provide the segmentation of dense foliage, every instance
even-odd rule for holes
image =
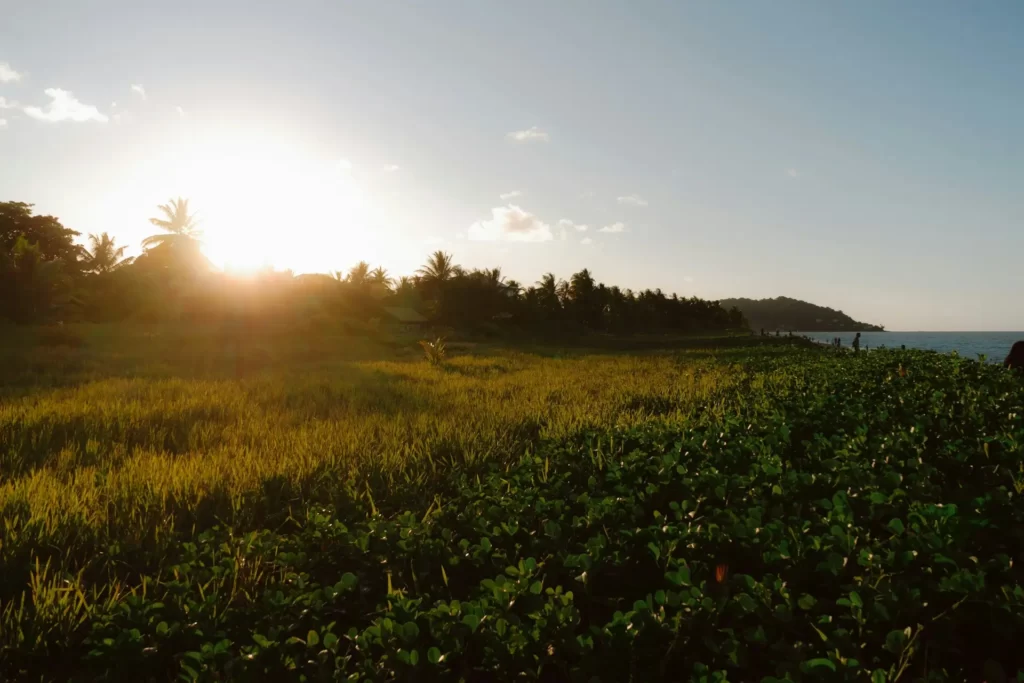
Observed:
[[[884,331],[884,326],[870,324],[857,321],[840,311],[787,297],[779,297],[772,299],[755,300],[746,298],[724,299],[719,302],[722,307],[738,309],[749,322],[753,329],[769,331],[783,330],[808,332],[817,331]]]
[[[12,397],[0,415],[0,439],[14,478],[0,489],[4,523],[0,674],[16,679],[347,680],[1007,680],[1024,667],[1016,642],[1024,629],[1024,506],[1024,386],[1012,372],[955,357],[898,350],[846,355],[759,346],[727,352],[549,358],[520,354],[364,364],[358,376],[338,379],[294,377],[286,383],[260,374],[243,383],[173,379],[109,380]],[[291,463],[243,478],[260,447]],[[334,437],[373,424],[352,452],[331,450]],[[83,501],[60,510],[48,491]],[[272,406],[282,410],[277,422],[261,427]]]
[[[746,327],[741,314],[708,300],[665,295],[661,290],[636,292],[598,283],[586,268],[562,281],[547,273],[532,287],[504,278],[499,269],[464,270],[447,253],[435,252],[415,275],[394,279],[384,270],[361,262],[345,273],[294,276],[289,272],[265,271],[241,278],[217,271],[201,253],[202,234],[186,200],[179,199],[159,207],[163,217],[150,219],[162,232],[143,240],[144,251],[137,259],[123,258],[124,250],[107,234],[89,236],[91,251],[73,241],[81,234],[64,228],[54,216],[33,216],[31,204],[0,202],[0,318],[18,322],[164,320],[174,321],[247,320],[303,321],[341,318],[358,321],[387,319],[390,307],[414,308],[427,315],[435,324],[486,331],[508,329],[547,333],[577,333],[588,330],[620,333],[719,330]]]

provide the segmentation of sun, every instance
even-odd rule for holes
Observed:
[[[323,272],[342,267],[353,259],[353,255],[376,251],[368,240],[373,222],[367,195],[346,164],[337,161],[312,159],[296,147],[255,138],[247,141],[209,142],[193,149],[178,169],[181,178],[190,189],[188,196],[198,212],[204,252],[213,264],[227,271],[245,272],[268,267],[304,272]]]

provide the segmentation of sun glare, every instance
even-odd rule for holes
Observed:
[[[323,272],[344,266],[357,255],[372,255],[376,250],[371,242],[373,222],[366,194],[346,164],[335,161],[316,161],[302,155],[297,149],[255,141],[250,144],[213,143],[200,146],[187,155],[178,169],[183,185],[190,188],[189,195],[198,212],[205,253],[214,265],[233,272],[248,272],[267,267],[305,272]]]

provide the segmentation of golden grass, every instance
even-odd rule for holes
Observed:
[[[567,437],[588,429],[685,418],[697,409],[710,409],[743,375],[727,363],[709,361],[707,352],[650,353],[639,355],[569,354],[562,357],[482,347],[454,352],[442,366],[428,365],[412,342],[372,344],[339,336],[309,340],[300,335],[231,339],[227,344],[202,331],[163,340],[130,331],[122,337],[85,330],[86,343],[69,351],[70,362],[43,370],[45,381],[17,387],[0,404],[0,568],[26,568],[41,559],[70,574],[91,563],[109,544],[153,546],[171,529],[201,529],[220,522],[244,529],[281,517],[290,507],[322,502],[338,506],[369,505],[372,499],[412,510],[444,489],[447,473],[485,460],[509,462],[524,455],[540,439]],[[259,364],[240,364],[238,359],[257,356]]]

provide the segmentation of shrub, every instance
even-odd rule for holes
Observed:
[[[424,351],[425,356],[428,362],[433,365],[440,365],[445,361],[446,353],[446,342],[443,337],[439,337],[433,341],[420,340],[419,344]]]

